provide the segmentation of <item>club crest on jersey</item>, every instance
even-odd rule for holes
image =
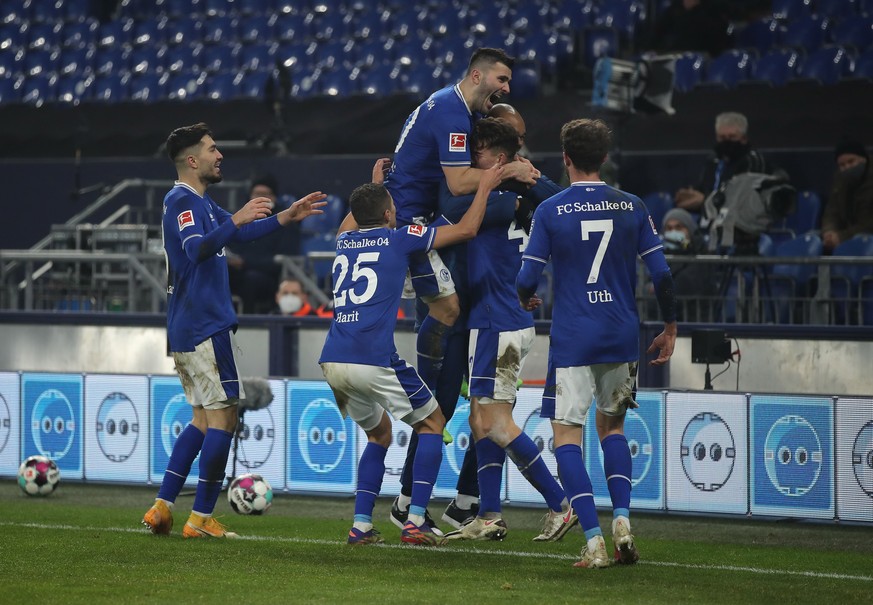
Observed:
[[[449,144],[449,152],[462,152],[466,150],[466,141],[467,137],[466,133],[450,133]]]
[[[186,210],[178,215],[177,219],[180,231],[189,226],[193,226],[195,224],[192,210]]]
[[[417,225],[413,224],[414,225],[409,225],[407,229],[409,234],[414,235],[420,237],[423,235],[425,227],[421,225]]]

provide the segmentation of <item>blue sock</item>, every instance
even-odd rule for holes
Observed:
[[[451,327],[428,315],[422,322],[418,332],[416,344],[417,352],[417,370],[422,379],[432,392],[436,389],[436,385],[441,370],[449,332]]]
[[[354,521],[371,523],[375,501],[380,491],[385,471],[385,457],[388,449],[374,442],[368,442],[358,464],[358,478],[355,498]]]
[[[606,437],[601,443],[604,460],[604,470],[606,477],[608,489],[612,500],[614,517],[619,516],[629,517],[629,511],[632,483],[632,460],[627,440],[623,434],[614,434]]]
[[[204,439],[200,459],[200,474],[192,510],[200,514],[207,516],[212,514],[225,479],[225,471],[232,440],[232,433],[214,428],[209,428]]]
[[[562,503],[565,497],[564,491],[552,475],[545,463],[537,446],[528,435],[523,432],[507,446],[506,451],[521,473],[536,490],[541,493],[550,509],[556,512],[562,512]]]
[[[441,434],[418,433],[418,445],[413,466],[413,483],[409,515],[424,515],[436,481],[443,455],[443,443]]]
[[[591,481],[584,465],[580,445],[568,444],[558,447],[555,451],[559,474],[565,493],[578,517],[587,539],[603,533],[600,528],[595,506]]]
[[[501,513],[501,496],[500,491],[503,474],[503,468],[506,455],[504,449],[488,438],[483,438],[475,442],[475,448],[478,462],[479,504],[479,514],[481,515],[487,512]]]
[[[204,433],[192,424],[188,424],[179,436],[173,448],[157,498],[173,503],[184,485],[194,460],[200,451],[205,437]]]

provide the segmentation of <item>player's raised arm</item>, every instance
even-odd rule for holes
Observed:
[[[484,217],[487,201],[490,193],[502,180],[503,166],[496,165],[482,173],[477,192],[470,207],[457,224],[438,227],[434,239],[433,248],[440,248],[471,239],[476,235]]]
[[[277,214],[277,218],[282,226],[286,226],[293,222],[298,222],[309,216],[316,214],[324,214],[320,208],[326,206],[326,201],[322,201],[327,197],[324,193],[319,191],[311,193],[296,201],[288,208]]]

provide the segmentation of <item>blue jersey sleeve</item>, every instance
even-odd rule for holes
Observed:
[[[540,206],[535,213],[531,228],[531,232],[527,247],[522,257],[522,266],[516,281],[516,287],[520,297],[525,299],[530,297],[536,290],[541,275],[551,255],[551,244],[545,219],[545,214]]]
[[[397,246],[398,251],[402,254],[408,255],[412,253],[422,251],[427,252],[432,248],[434,239],[436,232],[436,228],[419,225],[408,225],[394,230],[392,234],[392,238],[391,242],[392,246]]]
[[[438,106],[434,109],[439,113],[433,116],[431,128],[431,134],[436,142],[440,164],[444,167],[470,167],[472,162],[469,144],[469,140],[471,128],[471,120],[469,115],[465,115],[450,105]]]
[[[486,203],[486,209],[481,228],[509,223],[512,219],[515,209],[516,194],[510,192],[492,191]],[[440,190],[440,213],[452,223],[458,223],[472,203],[475,195],[471,194],[453,197],[444,183]]]
[[[217,206],[213,203],[208,207],[188,193],[177,198],[171,210],[175,213],[180,233],[181,246],[189,260],[195,263],[199,263],[217,253],[236,236],[237,230],[232,221],[226,219],[218,228],[207,232],[205,226],[210,223],[209,212],[216,213]],[[221,214],[216,214],[216,218],[219,222],[223,218]]]

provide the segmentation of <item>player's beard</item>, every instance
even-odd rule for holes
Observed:
[[[223,180],[223,176],[219,168],[214,168],[212,171],[203,176],[203,179],[206,184],[213,184],[221,182]]]

